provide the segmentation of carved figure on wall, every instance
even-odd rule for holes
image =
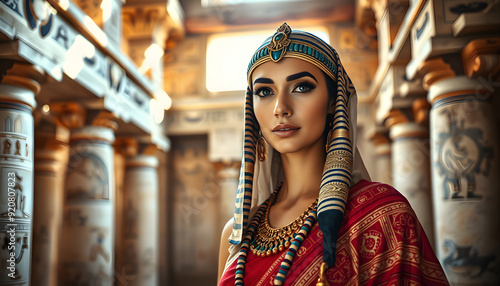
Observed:
[[[95,242],[92,245],[90,249],[90,261],[96,261],[100,255],[106,262],[109,262],[110,258],[110,254],[106,250],[104,246],[103,248],[103,243],[105,239],[105,233],[104,235],[105,230],[97,230],[96,232],[97,234]]]
[[[438,135],[437,146],[437,152],[438,156],[436,164],[440,173],[444,178],[443,183],[444,199],[475,198],[481,198],[482,196],[476,193],[476,176],[480,174],[487,176],[490,170],[491,160],[493,156],[493,148],[484,144],[483,130],[476,127],[464,128],[464,118],[459,123],[453,110],[446,110],[440,112],[448,117],[449,130],[446,132],[442,132]],[[467,183],[465,195],[463,192],[465,188],[464,181]]]
[[[11,141],[8,139],[7,138],[4,142],[3,154],[10,154],[10,149],[12,145]]]
[[[21,144],[19,140],[16,140],[16,149],[14,154],[17,155],[21,155]]]
[[[26,197],[24,192],[23,191],[23,176],[17,173],[15,173],[15,184],[13,188],[11,189],[14,191],[15,203],[15,217],[20,218],[29,218],[30,214],[25,211],[26,203]],[[7,217],[9,216],[7,211],[2,213],[1,212],[1,217]]]
[[[71,156],[67,174],[67,199],[71,200],[76,199],[102,199],[106,200],[109,199],[109,190],[108,173],[107,168],[101,159],[94,154],[85,152],[79,152]]]
[[[15,253],[15,264],[16,269],[14,278],[15,280],[20,279],[22,278],[21,271],[19,271],[17,267],[21,262],[25,254],[25,250],[29,251],[28,250],[28,234],[20,234],[16,233],[15,236],[15,248],[12,248]],[[8,248],[10,241],[10,233],[9,235],[5,235],[3,245],[2,247],[2,251],[10,251],[12,250]],[[26,254],[29,260],[29,252],[26,253]]]
[[[444,266],[450,271],[458,275],[471,278],[478,278],[487,270],[488,266],[491,262],[495,260],[495,255],[479,256],[477,249],[470,245],[468,246],[459,246],[453,241],[447,238],[444,242],[444,246],[449,252],[448,256],[443,260]]]

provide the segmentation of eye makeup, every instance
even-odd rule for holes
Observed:
[[[272,89],[271,89],[268,87],[259,87],[261,88],[257,88],[252,94],[260,97],[264,97],[270,95],[272,95]]]
[[[292,92],[305,93],[309,92],[316,88],[317,86],[316,84],[311,81],[307,80],[304,80],[295,85],[292,91]]]

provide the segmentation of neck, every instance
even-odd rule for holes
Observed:
[[[292,153],[281,154],[281,158],[284,172],[284,182],[282,188],[278,194],[277,201],[280,201],[292,203],[302,199],[311,200],[318,197],[321,180],[326,156],[326,152],[321,140],[320,140],[309,148]]]

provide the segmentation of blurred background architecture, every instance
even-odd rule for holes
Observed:
[[[373,180],[391,184],[408,198],[423,225],[452,285],[500,285],[500,140],[500,2],[496,0],[272,0],[0,0],[0,285],[183,285],[216,285],[220,231],[232,214],[243,143],[243,99],[246,86],[246,66],[255,48],[285,20],[294,29],[312,31],[335,46],[358,92],[358,146]]]

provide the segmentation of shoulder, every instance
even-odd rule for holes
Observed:
[[[415,216],[414,211],[406,198],[400,192],[390,185],[378,182],[371,182],[364,180],[362,180],[350,188],[346,209],[346,211],[349,215],[350,219],[361,219],[367,216],[374,216],[380,218],[384,217],[394,219],[394,216],[405,214],[412,216]]]
[[[349,191],[349,200],[357,199],[358,200],[365,200],[369,199],[378,200],[382,199],[387,200],[394,202],[408,203],[408,201],[404,195],[403,195],[397,190],[392,186],[384,183],[378,182],[374,182],[365,180],[361,180],[351,187]]]
[[[229,253],[229,248],[231,245],[229,241],[229,239],[233,230],[233,218],[231,218],[225,225],[223,228],[220,239],[220,256],[223,257],[227,258],[227,256]]]
[[[229,238],[232,232],[233,226],[233,219],[231,218],[226,224],[223,229],[222,231],[219,250],[218,272],[218,279],[220,279],[221,278],[225,268],[226,262],[229,256],[229,249],[231,245],[229,242]]]
[[[228,247],[229,245],[229,238],[232,232],[233,228],[233,218],[232,218],[228,220],[228,221],[225,225],[222,231],[221,238],[222,241],[224,241],[228,242]]]
[[[422,228],[418,219],[412,207],[408,201],[400,192],[390,185],[382,183],[365,181],[355,185],[349,195],[348,204],[346,208],[345,225],[345,231],[354,226],[358,227],[359,234],[369,231],[372,233],[378,233],[388,241],[402,242],[405,244],[416,244],[421,243]]]

